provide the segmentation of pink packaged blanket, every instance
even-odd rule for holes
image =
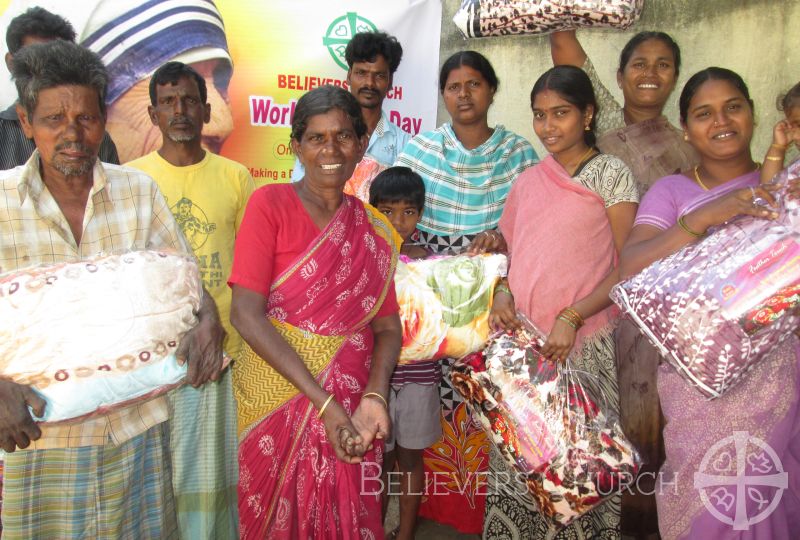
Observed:
[[[797,201],[786,201],[778,194],[780,216],[775,222],[743,215],[716,229],[708,237],[650,265],[638,274],[614,287],[611,297],[636,323],[672,366],[704,395],[711,399],[719,397],[741,380],[751,368],[768,355],[800,325],[800,210]],[[800,161],[795,161],[772,181],[782,184],[800,176]]]
[[[484,350],[461,359],[453,365],[451,376],[454,388],[461,394],[493,443],[511,467],[525,479],[525,485],[542,512],[557,526],[567,525],[634,481],[640,465],[639,457],[622,432],[620,424],[605,405],[606,398],[586,373],[573,369],[569,361],[565,364],[555,364],[542,357],[539,351],[545,340],[544,335],[525,319],[524,328],[514,334],[498,333],[492,336]]]
[[[369,189],[375,177],[387,167],[372,158],[368,156],[364,156],[355,169],[353,174],[345,185],[344,192],[354,196],[367,204],[369,201]]]

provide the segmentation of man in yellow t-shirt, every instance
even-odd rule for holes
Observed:
[[[252,177],[243,165],[204,150],[201,145],[202,126],[210,121],[211,109],[207,99],[205,79],[189,66],[179,62],[167,62],[153,74],[149,88],[151,104],[148,108],[150,119],[161,130],[163,142],[160,149],[127,164],[148,174],[157,182],[197,259],[205,287],[215,299],[226,331],[225,349],[235,361],[241,347],[241,339],[230,324],[231,292],[226,283],[232,266],[235,236],[242,219],[247,201],[255,186]],[[184,415],[202,415],[201,429],[189,432],[185,427],[190,423],[172,422],[171,441],[178,440],[177,452],[173,452],[173,480],[182,538],[237,538],[238,522],[236,507],[237,460],[236,451],[236,416],[229,370],[225,371],[218,385],[196,389],[185,386],[170,395],[172,405]]]
[[[196,80],[183,72],[195,72],[192,68],[178,62],[169,62],[156,71],[166,82],[151,85],[151,105],[148,109],[152,122],[162,130],[163,143],[160,149],[126,164],[144,171],[156,181],[197,258],[205,287],[215,299],[228,335],[225,342],[226,351],[236,359],[242,341],[230,324],[229,317],[231,294],[226,282],[232,266],[235,236],[242,219],[247,201],[255,186],[252,177],[243,165],[218,155],[205,151],[201,145],[202,125],[210,120],[210,104],[205,102],[205,80],[199,76]]]

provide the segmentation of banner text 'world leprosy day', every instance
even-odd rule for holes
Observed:
[[[290,127],[297,101],[293,98],[287,103],[277,103],[271,96],[249,96],[250,122],[252,126],[279,127]],[[405,117],[395,110],[386,111],[390,121],[412,135],[418,134],[423,120],[418,117]]]

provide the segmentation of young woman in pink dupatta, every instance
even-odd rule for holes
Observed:
[[[640,31],[626,43],[620,52],[616,80],[623,97],[622,103],[606,88],[578,39],[575,30],[566,30],[549,35],[553,65],[574,65],[583,69],[591,80],[601,111],[598,119],[597,146],[601,151],[619,157],[628,165],[636,181],[641,197],[660,178],[689,168],[699,161],[695,151],[683,138],[681,130],[672,124],[664,114],[664,109],[677,84],[681,65],[681,51],[675,40],[666,33],[655,31]],[[645,461],[643,478],[654,475],[663,461],[662,416],[657,394],[651,390],[656,387],[656,372],[660,357],[658,350],[641,334],[633,321],[625,317],[620,320],[615,333],[615,347],[620,395],[620,418],[624,431]],[[643,539],[657,537],[657,511],[651,485],[644,480],[622,494],[622,534]]]
[[[366,129],[357,101],[350,93],[330,85],[310,91],[298,101],[292,124],[292,148],[305,167],[305,177],[297,183],[261,187],[250,199],[237,240],[231,283],[233,290],[231,321],[248,345],[234,368],[234,387],[238,404],[240,447],[239,515],[242,538],[266,539],[327,538],[346,539],[383,538],[379,484],[369,481],[380,477],[382,445],[376,440],[388,435],[389,419],[386,407],[389,381],[400,351],[401,331],[393,279],[400,239],[384,215],[342,191],[366,147]]]
[[[793,337],[749,373],[741,383],[717,399],[708,402],[672,368],[663,363],[658,367],[657,386],[666,423],[664,438],[666,457],[655,491],[658,508],[659,531],[663,539],[787,539],[800,537],[800,440],[798,357],[797,340]],[[739,75],[726,69],[712,67],[695,74],[685,85],[680,98],[680,116],[685,135],[701,156],[700,164],[680,174],[668,176],[658,181],[643,199],[620,263],[621,275],[627,276],[697,240],[711,227],[721,224],[738,215],[747,214],[769,219],[776,214],[753,202],[757,196],[772,202],[772,186],[759,186],[759,165],[752,160],[750,149],[753,127],[753,108],[746,85]],[[708,509],[711,505],[721,514],[734,518],[730,495],[726,488],[707,490],[712,492],[706,507],[694,485],[695,473],[700,472],[704,456],[723,440],[737,432],[744,432],[765,442],[774,450],[788,476],[788,486],[777,507],[760,523],[745,523],[737,528],[714,516]],[[752,485],[736,498],[750,518],[760,513],[760,502],[773,500],[774,492],[763,486]],[[748,461],[760,455],[755,447],[744,445],[742,456]],[[714,460],[712,466],[722,475],[732,474],[723,463]],[[796,183],[790,196],[796,196],[798,191]]]
[[[505,239],[510,257],[508,284],[512,295],[500,288],[496,290],[490,321],[495,326],[511,329],[519,324],[515,311],[521,311],[549,335],[543,351],[553,361],[564,361],[571,353],[575,366],[592,374],[606,399],[600,406],[616,412],[618,398],[612,334],[615,315],[608,294],[617,280],[616,258],[629,233],[637,208],[638,194],[633,177],[625,164],[617,158],[599,153],[594,146],[594,122],[598,110],[591,83],[583,71],[572,66],[558,66],[539,77],[531,93],[534,130],[550,154],[541,162],[520,174],[511,190],[499,224],[502,235],[482,235],[474,250],[498,248]],[[484,523],[484,538],[619,538],[619,499],[614,498],[557,533],[537,510],[537,503],[527,493],[523,483],[498,481],[508,478],[508,469],[497,451],[493,449],[490,458],[491,474]]]

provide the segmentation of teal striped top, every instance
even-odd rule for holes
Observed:
[[[473,234],[497,226],[507,196],[513,182],[523,170],[535,164],[538,160],[536,153],[527,140],[507,130],[501,125],[497,125],[488,140],[475,149],[467,150],[457,138],[450,123],[446,123],[435,130],[415,136],[403,149],[395,164],[409,167],[422,176],[426,190],[425,208],[418,227],[421,231],[443,236]]]

